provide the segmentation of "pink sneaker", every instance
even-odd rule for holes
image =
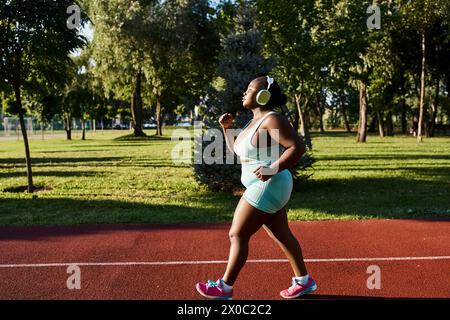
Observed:
[[[204,297],[219,300],[232,300],[233,290],[229,292],[225,292],[225,291],[222,284],[223,280],[221,279],[220,279],[215,282],[210,280],[209,279],[207,283],[197,283],[196,286],[197,291]]]
[[[307,284],[305,285],[299,284],[293,277],[292,281],[292,286],[280,292],[280,294],[283,298],[290,299],[296,298],[306,294],[311,293],[317,290],[317,285],[313,278],[310,276]]]

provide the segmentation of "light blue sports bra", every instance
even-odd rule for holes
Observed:
[[[271,111],[258,120],[244,137],[242,137],[243,131],[237,136],[240,140],[238,144],[234,143],[234,151],[241,159],[247,162],[256,163],[266,163],[270,164],[277,160],[281,155],[285,148],[281,145],[277,143],[273,143],[273,138],[272,141],[272,145],[269,147],[256,147],[252,145],[251,141],[253,136],[260,126],[266,117],[271,114],[275,114],[277,112]],[[244,129],[249,125],[251,121],[250,120],[244,128]]]

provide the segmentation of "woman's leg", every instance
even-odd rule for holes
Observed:
[[[288,259],[291,265],[296,277],[307,275],[307,270],[304,261],[301,248],[297,240],[290,230],[288,223],[287,214],[285,208],[284,208],[279,211],[269,220],[264,224],[264,227],[270,237],[275,240],[284,252]]]
[[[236,280],[240,271],[245,264],[248,254],[248,244],[251,237],[254,233],[260,229],[262,225],[268,221],[273,215],[271,214],[265,213],[253,207],[242,197],[241,197],[234,214],[232,225],[229,232],[230,244],[230,249],[227,267],[224,275],[222,279],[229,285],[232,286]]]

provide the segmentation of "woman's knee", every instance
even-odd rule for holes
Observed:
[[[247,242],[249,241],[249,237],[243,232],[239,230],[230,229],[228,236],[229,235],[230,242]]]

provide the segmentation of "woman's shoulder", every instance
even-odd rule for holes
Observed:
[[[268,129],[279,128],[288,124],[289,124],[289,122],[284,114],[274,111],[273,110],[266,118],[260,127]]]

